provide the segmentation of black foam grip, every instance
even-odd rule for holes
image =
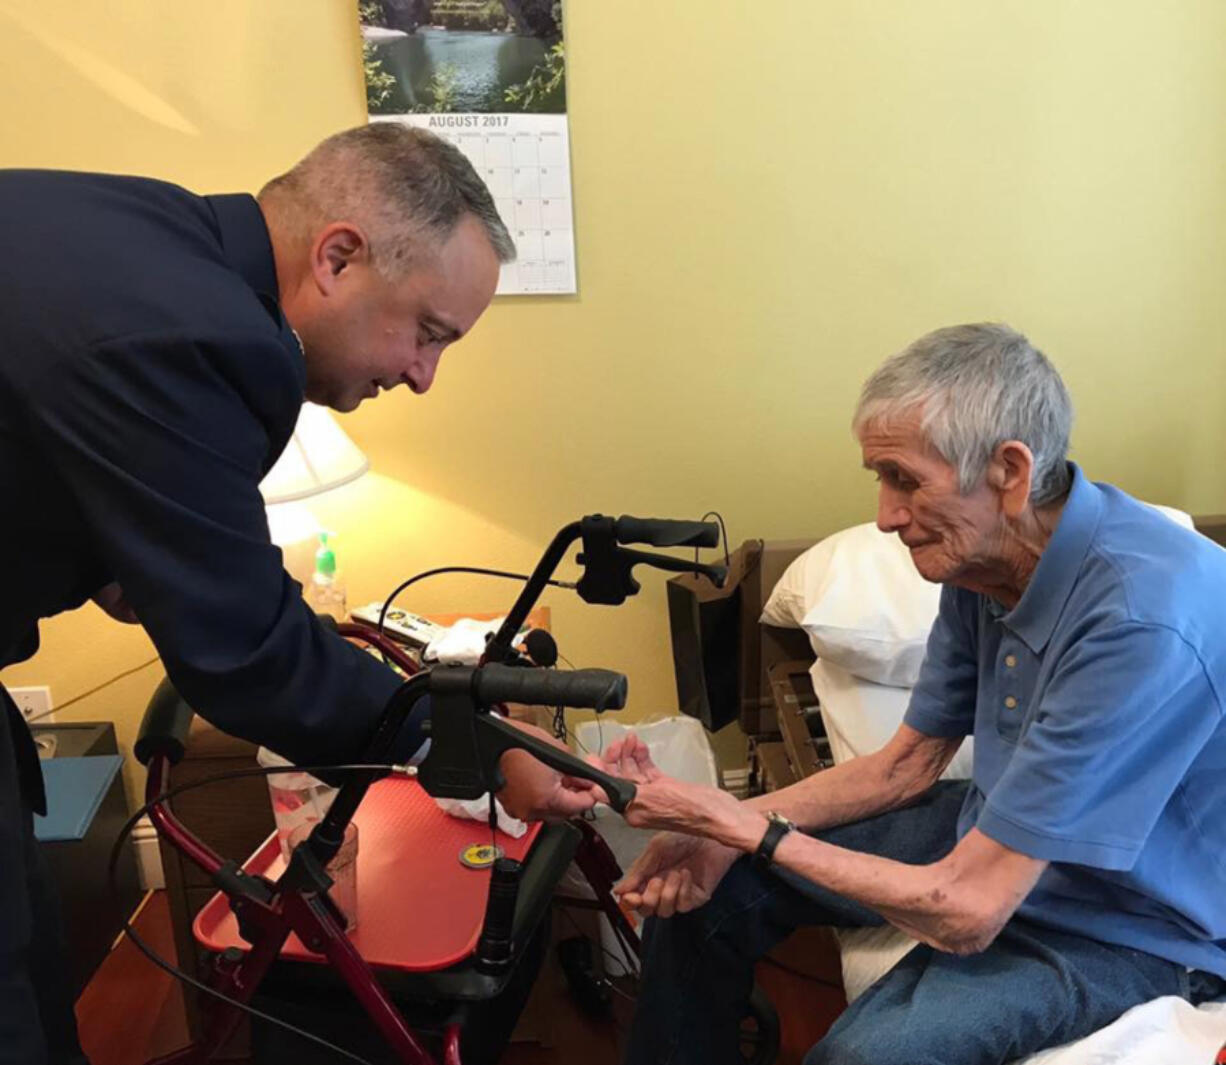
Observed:
[[[503,702],[610,710],[622,709],[626,704],[628,683],[623,674],[601,669],[588,669],[565,671],[488,664],[477,672],[475,695],[483,706]]]
[[[165,755],[173,765],[178,763],[184,755],[194,711],[183,699],[167,678],[163,678],[150,700],[145,712],[136,742],[133,749],[138,761],[146,767],[155,756]]]
[[[646,519],[623,515],[615,522],[615,537],[620,544],[638,543],[664,547],[692,546],[697,547],[716,547],[719,542],[719,528],[717,524],[708,522],[681,521],[665,519]]]

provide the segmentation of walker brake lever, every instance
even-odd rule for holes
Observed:
[[[436,667],[430,674],[430,691],[433,705],[430,726],[431,748],[418,770],[418,780],[430,795],[471,800],[506,784],[498,766],[502,755],[511,749],[523,749],[559,772],[600,785],[614,810],[622,814],[637,792],[634,784],[590,766],[575,756],[505,722],[489,712],[489,704],[505,700],[602,709],[620,709],[626,701],[625,677],[605,670],[563,671],[489,665],[482,667]]]
[[[673,572],[692,572],[705,575],[721,588],[726,575],[726,567],[707,565],[680,558],[629,549],[619,545],[617,531],[619,523],[631,520],[592,515],[581,519],[583,549],[576,561],[584,567],[584,573],[577,585],[578,593],[587,603],[619,605],[642,588],[631,572],[635,565],[644,564]]]

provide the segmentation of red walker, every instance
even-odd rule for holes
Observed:
[[[489,1000],[504,990],[547,911],[555,884],[573,859],[628,952],[639,955],[639,938],[611,894],[622,871],[603,840],[586,821],[534,826],[520,841],[497,834],[504,855],[490,871],[465,868],[457,859],[465,845],[490,838],[479,823],[458,821],[443,814],[429,796],[473,798],[499,787],[498,760],[507,749],[523,748],[560,771],[600,783],[618,813],[634,798],[634,784],[613,778],[489,714],[489,707],[504,702],[619,710],[627,698],[625,677],[603,670],[562,671],[501,664],[513,658],[510,643],[571,542],[582,537],[580,594],[586,601],[616,604],[639,589],[630,572],[637,563],[722,577],[718,567],[625,549],[621,543],[644,542],[664,546],[715,546],[717,526],[699,523],[595,517],[565,527],[551,544],[477,667],[441,667],[423,673],[395,642],[365,625],[341,625],[341,635],[370,644],[411,676],[389,702],[366,756],[372,768],[388,764],[401,726],[427,691],[432,698],[431,748],[414,781],[377,767],[349,773],[326,817],[284,865],[273,838],[242,867],[222,859],[178,822],[166,803],[171,767],[182,758],[192,711],[165,680],[147,709],[135,753],[148,770],[146,797],[156,831],[207,874],[221,891],[199,914],[193,930],[215,954],[200,1041],[149,1065],[204,1065],[225,1042],[278,958],[328,965],[338,973],[398,1061],[410,1065],[439,1065],[393,1001],[376,970],[413,998],[457,1004],[442,1038],[442,1065],[459,1065],[464,1004]],[[336,854],[351,818],[359,825],[358,924],[351,936],[329,895],[326,864]],[[769,1045],[756,1059],[773,1060]]]

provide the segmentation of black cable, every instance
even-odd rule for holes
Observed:
[[[714,517],[717,521],[720,527],[725,559],[725,569],[730,568],[730,556],[728,540],[724,519],[720,513],[715,511],[707,511],[700,520],[704,522],[710,517]],[[696,546],[695,551],[695,565],[699,560],[699,550]]]
[[[362,1065],[373,1065],[368,1060],[294,1025],[231,997],[211,987],[163,959],[136,933],[129,917],[122,919],[122,931],[149,961],[181,982],[264,1021],[270,1023]],[[118,900],[119,892],[117,873],[118,860],[123,845],[139,820],[153,808],[178,795],[204,786],[238,778],[284,774],[287,770],[283,767],[252,767],[219,773],[172,787],[154,799],[142,805],[123,825],[112,848],[108,865],[108,884],[113,897]],[[296,766],[293,770],[310,773],[329,772],[364,772],[384,770],[396,771],[397,766],[385,764],[346,764],[342,765]]]
[[[565,718],[565,707],[560,705],[554,708],[549,729],[557,740],[564,741],[569,740],[575,744],[584,755],[593,753],[579,740],[576,732],[567,726]],[[572,670],[576,668],[572,662],[559,652],[558,658]],[[554,666],[542,668],[557,668]]]
[[[77,703],[99,692],[113,684],[160,661],[160,656],[156,655],[150,659],[130,668],[91,688],[70,698],[64,702],[50,708],[38,714],[25,718],[26,724],[30,726],[60,712]]]
[[[409,578],[396,587],[386,598],[380,611],[376,630],[379,635],[383,636],[386,617],[396,597],[413,584],[429,577],[447,573],[468,573],[516,580],[525,582],[532,578],[528,575],[479,567],[457,566],[446,566],[437,568],[419,573]],[[572,590],[577,589],[577,583],[557,580],[551,578],[546,581],[546,585]],[[384,663],[388,664],[386,655],[379,651]]]
[[[640,974],[634,970],[627,967],[624,960],[612,953],[603,943],[598,943],[599,948],[606,957],[617,965],[619,972],[611,974],[612,978],[619,979],[625,978],[638,981]],[[564,905],[561,909],[563,914],[582,937],[589,938],[588,934],[578,923],[574,917]],[[631,949],[622,936],[618,941],[625,947]],[[601,915],[608,919],[601,910]],[[635,1001],[632,997],[630,1001]]]
[[[614,981],[617,979],[627,978],[634,979],[628,972],[625,976],[616,976],[611,978],[608,986],[610,990],[624,998],[633,1005],[637,1005],[637,998],[618,988]],[[619,1031],[624,1031],[624,1028],[614,1020],[615,1025],[617,1025]]]
[[[608,989],[634,1005],[637,1005],[637,997],[629,994],[617,986],[615,980],[626,979],[632,981],[637,988],[639,981],[639,975],[627,968],[621,960],[614,955],[601,943],[599,948],[607,957],[618,965],[621,973],[606,975],[605,985]],[[589,935],[580,926],[568,909],[563,906],[561,911],[581,937],[591,943]],[[623,1037],[626,1033],[625,1026],[620,1023],[614,1014],[610,1012],[609,1017],[617,1031]]]
[[[590,749],[579,740],[577,733],[566,725],[565,718],[565,708],[559,705],[555,710],[552,725],[555,736],[559,739],[571,739],[584,754],[591,754]],[[559,652],[558,658],[571,670],[577,669],[570,660]],[[599,753],[603,753],[603,730],[601,725],[598,729],[598,745],[600,749]],[[599,726],[601,720],[599,712],[597,712],[597,722]]]

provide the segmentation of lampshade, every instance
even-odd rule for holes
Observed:
[[[326,409],[311,403],[305,403],[289,443],[277,462],[259,485],[267,504],[284,503],[303,499],[332,489],[356,479],[369,469],[369,460],[346,434]]]

